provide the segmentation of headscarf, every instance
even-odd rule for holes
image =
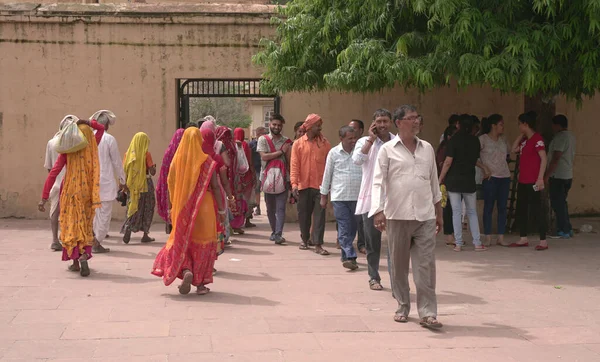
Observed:
[[[124,169],[126,176],[126,184],[130,192],[130,198],[128,208],[127,217],[130,217],[138,211],[138,206],[140,194],[148,191],[146,177],[146,154],[148,150],[150,139],[145,133],[141,132],[135,134],[125,155]]]
[[[106,127],[107,124],[111,126],[115,124],[116,122],[116,116],[112,111],[108,110],[100,110],[96,112],[91,116],[90,116],[89,120],[95,120],[102,124]],[[101,120],[99,119],[101,115],[105,115],[106,117],[105,118]]]
[[[228,176],[232,191],[235,190],[233,183],[235,174],[235,170],[237,165],[237,155],[235,142],[234,142],[232,137],[232,133],[230,129],[224,126],[219,126],[216,131],[217,140],[221,141],[225,147],[231,163],[230,167],[228,167]]]
[[[61,209],[60,222],[61,240],[69,257],[71,256],[74,248],[79,246],[79,253],[84,253],[84,247],[93,245],[92,227],[95,211],[101,204],[99,192],[99,167],[97,143],[91,128],[86,125],[78,125],[88,141],[88,146],[77,152],[67,154],[66,172],[60,199]]]
[[[198,128],[189,128],[185,131],[172,161],[168,177],[169,192],[172,205],[171,214],[173,222],[173,229],[165,246],[158,254],[153,269],[152,274],[163,277],[164,285],[169,285],[181,274],[183,265],[190,256],[190,247],[194,244],[201,244],[200,248],[205,255],[195,257],[210,258],[216,258],[217,226],[213,197],[205,197],[212,194],[206,192],[210,184],[210,179],[215,169],[215,164],[209,156],[202,151],[203,140]],[[205,275],[203,271],[194,274],[194,285],[201,283]],[[212,268],[212,264],[206,262],[206,267]],[[201,222],[197,222],[197,218],[201,218]],[[214,249],[214,255],[209,253]]]
[[[245,140],[245,131],[241,128],[236,128],[234,131],[234,139],[236,142],[240,142],[249,166],[252,161],[252,156],[250,148],[248,144]],[[239,178],[239,185],[241,192],[247,192],[249,189],[254,187],[253,183],[255,175],[251,172],[247,172],[242,175],[237,174],[236,176]]]
[[[219,156],[222,146],[222,142],[217,140],[216,139],[216,125],[211,121],[205,121],[200,128],[203,138],[204,143],[203,144],[203,148],[207,154],[211,155],[218,163],[220,161],[216,160],[212,153],[207,151],[207,148],[209,144],[212,146],[215,154]],[[212,141],[211,138],[209,132],[212,133]],[[206,117],[212,117],[211,115]]]
[[[241,128],[236,128],[234,131],[234,139],[237,143],[237,141],[241,142],[244,152],[245,153],[248,158],[250,153],[250,149],[246,141],[245,140],[245,133],[243,129]],[[251,159],[249,159],[248,162],[251,162]]]
[[[301,127],[303,128],[305,132],[309,131],[312,127],[322,120],[321,116],[317,114],[309,114]]]
[[[178,129],[174,134],[170,143],[164,155],[159,177],[157,183],[156,192],[158,215],[167,222],[171,222],[168,210],[168,183],[167,185],[169,171],[172,160],[184,134],[184,129]]]
[[[217,122],[216,124],[216,120],[213,116],[209,115],[206,115],[208,116],[204,117],[204,121],[207,122],[212,123],[216,128]]]

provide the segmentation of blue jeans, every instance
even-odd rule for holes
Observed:
[[[468,222],[473,239],[473,244],[476,246],[481,246],[479,225],[476,208],[476,193],[466,193],[448,192],[452,207],[453,217],[453,222],[455,241],[456,245],[460,246],[464,245],[462,234],[462,206],[461,197],[465,203],[466,213],[469,222]]]
[[[332,201],[334,212],[338,226],[338,237],[342,252],[342,261],[345,261],[349,259],[356,259],[357,255],[353,246],[353,242],[356,236],[358,224],[358,216],[355,215],[357,201]]]
[[[494,207],[497,202],[497,223],[498,235],[503,235],[505,231],[507,215],[507,202],[509,194],[510,182],[510,178],[500,178],[492,177],[488,180],[483,180],[484,206],[483,217],[484,235],[492,235],[492,216]]]

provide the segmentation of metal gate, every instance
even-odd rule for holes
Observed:
[[[271,98],[274,102],[274,109],[275,113],[280,113],[281,101],[280,97],[276,94],[264,93],[261,89],[262,79],[177,79],[178,99],[177,105],[178,127],[183,128],[190,120],[190,98],[202,97],[209,98],[213,97],[218,98]]]

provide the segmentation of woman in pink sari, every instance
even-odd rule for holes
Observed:
[[[156,186],[156,195],[158,214],[166,223],[166,230],[167,234],[170,234],[172,227],[172,223],[169,212],[169,202],[168,185],[167,183],[170,166],[176,151],[180,143],[184,133],[185,129],[177,129],[164,155],[159,177]]]
[[[234,131],[234,140],[237,147],[241,147],[246,157],[249,168],[245,173],[241,174],[239,172],[235,172],[236,176],[235,182],[236,188],[236,197],[243,199],[246,202],[248,210],[245,215],[245,227],[255,227],[256,225],[250,222],[253,207],[250,207],[250,203],[254,202],[253,189],[254,191],[254,180],[255,172],[252,160],[252,157],[250,148],[245,140],[245,134],[243,128],[236,128]]]
[[[237,157],[236,146],[232,136],[232,133],[230,129],[224,126],[219,126],[216,131],[217,140],[222,142],[227,151],[227,155],[230,161],[229,165],[225,162],[227,169],[227,177],[225,183],[229,183],[229,187],[234,193],[233,198],[228,196],[228,201],[235,203],[235,206],[230,209],[234,217],[230,221],[230,225],[234,232],[238,234],[244,234],[243,227],[246,219],[245,216],[248,209],[246,201],[234,194],[236,189],[235,184],[237,164]]]

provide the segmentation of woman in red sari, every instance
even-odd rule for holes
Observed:
[[[206,294],[210,290],[205,286],[213,281],[213,267],[218,253],[217,228],[217,218],[222,223],[226,214],[216,174],[217,163],[203,151],[203,140],[199,129],[193,127],[185,130],[183,137],[171,164],[168,177],[168,185],[171,207],[171,219],[173,223],[173,229],[166,244],[157,255],[152,272],[152,274],[163,278],[164,284],[168,286],[177,278],[183,279],[179,289],[180,294],[189,294],[192,285],[197,286],[197,294]]]
[[[248,210],[245,215],[245,227],[255,227],[256,225],[250,222],[254,205],[249,204],[254,202],[254,199],[253,191],[254,189],[254,178],[255,172],[252,160],[251,151],[249,146],[245,140],[245,134],[243,128],[236,128],[234,131],[234,138],[237,147],[241,147],[246,157],[247,162],[249,166],[248,171],[242,174],[236,171],[236,177],[235,184],[237,189],[236,192],[236,196],[242,199],[246,202]]]
[[[231,130],[224,126],[219,126],[216,131],[217,140],[222,142],[227,151],[227,153],[230,163],[224,162],[227,167],[227,180],[224,182],[228,182],[230,188],[234,194],[234,199],[228,198],[228,201],[236,205],[230,209],[234,217],[230,221],[230,225],[234,232],[238,234],[244,234],[243,228],[245,221],[245,216],[248,209],[246,201],[236,195],[235,178],[236,180],[236,172],[238,165],[236,145],[233,139]]]

